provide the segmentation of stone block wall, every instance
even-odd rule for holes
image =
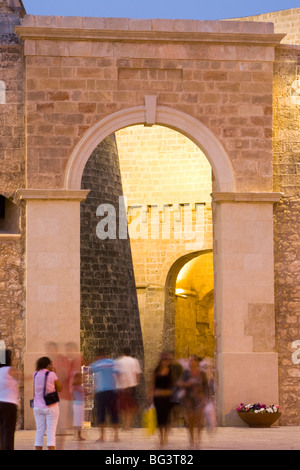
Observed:
[[[8,198],[10,202],[18,204],[14,191],[25,186],[25,97],[24,93],[25,73],[24,49],[22,42],[14,33],[14,26],[20,23],[20,15],[24,14],[23,8],[14,10],[10,7],[8,0],[0,3],[0,194]],[[24,280],[25,272],[24,258],[25,254],[25,212],[22,204],[19,209],[19,219],[14,222],[14,233],[5,233],[12,230],[0,230],[0,340],[4,340],[7,347],[13,350],[14,356],[14,364],[19,370],[23,370],[23,353],[25,345],[25,284]],[[21,412],[18,419],[18,427],[22,426],[23,417]],[[22,401],[22,390],[23,384],[21,384],[21,403]]]
[[[298,357],[300,334],[300,260],[299,256],[300,188],[300,101],[294,99],[293,83],[299,78],[300,62],[300,47],[289,48],[282,46],[277,49],[274,69],[274,190],[282,192],[283,197],[280,203],[274,207],[274,225],[275,243],[274,247],[275,267],[275,305],[277,346],[279,358],[280,403],[283,409],[282,424],[299,425],[300,395],[299,379],[300,375],[300,367]]]
[[[1,86],[0,113],[0,193],[14,203],[18,203],[15,197],[15,191],[25,186],[25,103],[24,98],[25,66],[22,41],[14,34],[14,26],[20,23],[20,10],[13,11],[8,4],[10,2],[1,2],[0,9],[0,78]],[[22,356],[25,342],[24,333],[25,298],[24,275],[24,264],[25,238],[24,234],[25,222],[23,207],[20,207],[20,220],[15,222],[19,229],[14,230],[14,234],[6,233],[4,229],[0,231],[0,294],[1,298],[0,305],[0,339],[4,340],[7,346],[13,349],[17,367],[22,369]]]
[[[137,233],[130,239],[139,304],[139,308],[144,342],[146,375],[154,369],[160,352],[165,349],[173,349],[176,355],[176,335],[181,327],[175,328],[176,308],[175,285],[170,286],[167,280],[169,272],[176,261],[185,255],[212,247],[211,193],[212,189],[212,172],[210,164],[201,150],[185,136],[171,129],[160,126],[145,127],[138,125],[119,130],[116,135],[124,195],[126,199],[129,233],[131,233],[131,225],[137,226]],[[188,217],[186,210],[191,210],[191,227],[185,224]],[[196,336],[196,321],[189,326],[189,330],[194,329],[193,342]],[[190,229],[196,232],[194,239],[189,239],[192,235]],[[179,204],[186,204],[180,213]],[[136,220],[141,220],[142,229],[138,226]],[[182,353],[183,349],[180,344],[178,354]],[[180,238],[179,229],[184,230]],[[153,231],[153,218],[156,226]],[[189,334],[186,328],[183,334]],[[145,210],[141,218],[141,210]],[[168,219],[170,224],[168,229]]]
[[[28,122],[28,183],[30,187],[44,187],[61,188],[70,151],[91,126],[112,113],[137,105],[144,105],[145,95],[157,95],[157,105],[172,107],[200,120],[213,132],[225,148],[232,163],[236,179],[237,191],[270,191],[272,187],[272,108],[273,44],[268,43],[273,30],[273,25],[251,22],[251,27],[243,22],[219,22],[151,20],[144,22],[122,19],[68,19],[68,30],[70,35],[67,39],[63,37],[67,19],[58,17],[35,17],[27,16],[18,31],[22,38],[26,38],[26,51]],[[251,46],[246,42],[236,43],[248,32],[257,39]],[[236,34],[236,42],[222,43],[226,33]],[[44,37],[37,39],[31,36],[31,31],[40,27]],[[85,36],[81,41],[77,41],[79,26],[81,35]],[[109,28],[113,28],[114,41]]]
[[[238,18],[238,20],[250,21],[269,22],[274,24],[274,28],[275,32],[280,33],[286,34],[285,38],[282,40],[282,44],[299,45],[300,43],[300,8],[292,8],[292,9],[276,11],[249,17]]]
[[[114,136],[107,138],[95,149],[87,163],[84,171],[81,188],[90,190],[86,200],[81,203],[81,346],[85,358],[93,361],[99,347],[105,348],[114,357],[121,355],[123,347],[130,347],[132,355],[143,361],[143,347],[133,268],[132,263],[129,238],[123,239],[98,238],[96,231],[98,223],[105,218],[106,213],[102,212],[102,217],[97,216],[97,209],[100,204],[110,204],[116,211],[117,235],[119,224],[119,197],[123,195],[119,166],[118,156]]]

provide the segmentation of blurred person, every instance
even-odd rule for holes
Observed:
[[[86,440],[82,437],[81,433],[84,421],[84,389],[82,383],[82,375],[79,371],[74,375],[72,384],[73,392],[73,422],[75,434],[76,438],[80,441]]]
[[[116,443],[119,439],[118,434],[119,421],[116,382],[116,376],[118,372],[115,361],[113,359],[109,358],[107,352],[103,349],[99,349],[97,359],[91,365],[91,372],[94,373],[95,381],[95,403],[97,424],[99,428],[99,437],[98,442],[104,442],[104,437],[105,425],[107,416],[110,416],[111,422],[114,429],[114,439]]]
[[[208,396],[206,404],[203,411],[206,423],[208,430],[212,432],[216,429],[217,425],[216,413],[215,406],[215,387],[214,370],[214,366],[212,358],[207,357],[202,360],[199,365],[200,370],[201,370],[206,374],[208,382]]]
[[[45,394],[51,393],[55,391],[60,392],[62,388],[50,358],[45,356],[38,359],[36,366],[36,371],[33,377],[34,389],[34,403],[33,408],[36,425],[35,450],[42,450],[44,441],[45,431],[47,434],[47,444],[48,450],[55,450],[56,442],[56,432],[59,414],[59,403],[47,406],[44,397],[44,388],[45,390]]]
[[[176,360],[174,354],[170,352],[171,362],[171,371],[173,384],[173,388],[171,400],[172,405],[171,416],[171,421],[172,425],[179,421],[181,418],[181,403],[182,391],[178,385],[178,382],[181,378],[183,374],[184,370],[180,359]]]
[[[196,356],[191,356],[189,362],[189,369],[184,372],[182,379],[179,383],[179,386],[184,390],[184,394],[182,401],[186,425],[189,433],[190,443],[192,447],[197,447],[199,443],[201,431],[203,427],[203,411],[208,399],[209,393],[209,389],[207,377],[204,371],[199,369],[200,358]],[[196,430],[196,436],[194,435]]]
[[[17,409],[19,401],[19,373],[12,365],[12,351],[7,349],[5,350],[5,362],[0,364],[0,450],[14,450],[14,441],[17,419]]]
[[[48,342],[46,346],[46,352],[52,360],[53,367],[55,368],[57,376],[62,388],[59,394],[60,402],[59,408],[60,406],[59,418],[57,426],[57,431],[58,439],[57,444],[61,450],[64,446],[64,441],[67,434],[73,427],[73,416],[72,403],[73,401],[71,385],[72,373],[72,365],[71,361],[66,354],[62,354],[59,350],[57,342]]]
[[[128,430],[130,429],[132,419],[134,415],[138,410],[138,404],[136,396],[136,388],[139,383],[142,371],[138,360],[130,356],[130,348],[124,348],[123,353],[116,361],[118,372],[116,379],[116,384],[118,391],[119,408],[123,425],[123,429]]]
[[[76,373],[81,372],[81,368],[83,364],[84,365],[85,361],[81,354],[78,350],[78,345],[74,342],[69,342],[65,344],[65,354],[70,363],[70,383],[72,383],[73,378]]]
[[[172,405],[171,399],[174,385],[171,366],[171,356],[167,353],[162,353],[158,364],[153,373],[150,395],[151,401],[153,403],[156,410],[157,422],[160,438],[160,445],[163,446],[167,443],[171,415]]]

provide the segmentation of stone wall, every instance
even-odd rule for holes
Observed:
[[[280,204],[276,205],[274,210],[275,236],[275,296],[277,347],[279,354],[280,403],[283,409],[282,424],[299,425],[300,393],[299,381],[300,371],[297,351],[299,347],[295,342],[300,339],[300,289],[299,233],[300,215],[299,211],[300,165],[300,100],[295,99],[293,85],[299,77],[300,61],[300,47],[278,47],[274,69],[274,190],[282,192],[283,196]]]
[[[103,347],[114,357],[122,353],[122,348],[129,346],[133,355],[143,361],[143,349],[139,315],[129,239],[119,239],[118,234],[116,239],[99,239],[96,233],[97,225],[102,220],[106,220],[103,212],[101,217],[96,215],[97,207],[101,204],[111,204],[116,210],[117,235],[119,231],[119,197],[123,195],[119,166],[118,156],[114,136],[107,138],[95,149],[87,163],[84,171],[81,188],[90,190],[87,199],[81,203],[81,337],[81,345],[84,356],[90,360],[94,360],[98,347]]]
[[[243,22],[213,21],[190,21],[160,20],[138,21],[127,19],[42,17],[27,15],[17,32],[26,42],[28,145],[28,185],[33,188],[62,188],[70,151],[90,127],[115,112],[144,104],[146,95],[157,95],[157,105],[174,108],[196,118],[211,130],[226,149],[234,171],[237,191],[272,191],[272,87],[274,42],[280,39],[272,37],[273,25],[252,22],[251,28]],[[39,28],[39,38],[34,37],[35,28]],[[224,45],[224,39],[228,33],[231,39]],[[78,30],[82,39],[78,41]]]
[[[137,287],[139,306],[145,353],[145,370],[148,377],[156,365],[161,350],[171,349],[180,355],[183,348],[176,349],[176,338],[180,325],[176,333],[175,323],[177,314],[176,309],[175,283],[171,285],[168,281],[169,272],[177,261],[188,253],[197,253],[201,250],[212,248],[212,231],[211,208],[212,174],[211,166],[203,153],[195,144],[182,134],[166,127],[158,126],[147,127],[138,125],[119,130],[116,135],[124,194],[126,201],[130,235],[132,226],[138,228],[131,238],[131,246],[135,278]],[[188,209],[191,216],[191,227],[188,226]],[[191,229],[196,232],[193,239]],[[196,328],[196,322],[189,329]],[[186,328],[182,334],[188,334]],[[136,220],[141,220],[139,226]]]
[[[250,26],[242,22],[202,22],[158,20],[140,21],[121,19],[41,17],[27,16],[18,32],[25,39],[26,70],[27,168],[22,167],[22,138],[16,136],[23,128],[23,100],[20,89],[7,89],[7,97],[17,101],[1,105],[7,107],[4,144],[10,151],[1,153],[6,168],[2,175],[4,194],[10,196],[18,188],[24,186],[25,173],[29,189],[65,189],[65,171],[71,152],[82,137],[94,124],[116,112],[135,106],[144,106],[145,95],[156,95],[158,106],[173,108],[197,119],[211,131],[226,150],[232,165],[237,191],[273,191],[272,142],[272,107],[274,43],[280,39],[272,36],[273,25],[262,23]],[[274,149],[276,169],[281,170],[273,186],[286,194],[283,201],[275,210],[275,235],[277,340],[280,359],[281,400],[286,411],[284,419],[291,422],[293,413],[286,403],[295,393],[295,406],[298,402],[295,386],[298,368],[291,360],[292,348],[298,328],[295,264],[287,261],[295,255],[294,229],[297,221],[295,180],[297,147],[293,130],[296,111],[285,104],[285,98],[291,98],[285,79],[290,64],[292,84],[298,79],[296,48],[292,49],[277,48],[276,75],[284,80],[282,89],[275,83],[279,93],[275,97],[275,119],[279,119],[279,128],[274,127],[275,138]],[[255,239],[258,257],[248,256],[245,247],[245,261],[249,262],[253,289],[249,289],[249,279],[234,279],[239,286],[244,281],[242,295],[254,294],[257,304],[262,305],[265,278],[269,289],[266,302],[272,303],[273,275],[261,264],[271,259],[271,252],[262,253],[272,229],[259,231],[259,224],[255,225],[257,214],[265,220],[272,212],[261,210],[246,213],[251,230],[246,233],[247,226],[241,222],[248,207],[223,204],[220,217],[228,219],[221,232],[225,246],[230,247],[232,227],[228,216],[239,216],[235,225],[250,243]],[[85,317],[82,324],[85,339],[91,339],[90,345],[84,344],[87,354],[102,341],[118,354],[117,327],[127,331],[126,340],[141,333],[136,315],[127,323],[123,314],[116,321],[115,312],[128,311],[123,283],[120,287],[121,302],[108,304],[108,297],[102,297],[103,305],[93,304],[94,310],[104,309],[109,322],[101,324],[104,316],[91,315],[86,305],[82,304]],[[271,369],[269,348],[263,358],[265,362],[258,370],[253,365],[252,351],[256,351],[257,343],[252,347],[252,328],[244,333],[249,341],[245,344],[246,362],[242,364],[240,355],[236,354],[236,362],[219,366],[219,371],[230,378],[233,371],[240,387],[254,382],[248,372],[241,382],[236,365],[245,371],[248,359],[257,380],[270,386],[271,393],[276,387],[272,381],[277,371],[274,354]],[[106,245],[91,259],[85,287],[94,280],[98,265],[105,266],[107,276],[100,279],[109,295],[116,286],[113,272],[121,267],[116,262],[120,253],[129,257],[128,245],[108,250]],[[230,304],[221,319],[228,329],[223,336],[225,347],[238,349],[242,342],[244,322],[240,321],[238,334],[232,334]],[[110,169],[111,163],[107,158],[107,172],[97,176],[96,186],[103,177],[104,202],[116,202],[115,185],[109,186],[112,176]],[[20,70],[18,81],[11,78],[12,86],[23,82],[22,65],[17,59],[12,69],[6,68],[5,75]],[[6,266],[11,266],[6,252],[21,253],[23,249],[9,246],[1,252]],[[155,308],[159,310],[162,297],[149,288],[148,293]],[[20,46],[18,41],[3,39],[4,46],[16,51]],[[83,219],[89,236],[99,221]],[[98,202],[87,199],[88,212],[94,215]],[[5,280],[4,290],[13,288],[15,279],[22,279],[18,276]],[[229,396],[228,406],[232,407],[232,393],[239,387],[225,389]],[[286,237],[287,226],[280,223],[287,216],[291,229]],[[141,355],[141,342],[133,345],[137,356]],[[14,341],[11,324],[5,330],[11,332],[10,340]],[[250,316],[256,320],[259,315],[256,309]],[[257,259],[261,266],[255,271],[253,267]],[[122,271],[123,279],[129,279],[129,273]],[[87,238],[88,251],[94,242]],[[241,240],[235,232],[233,242]],[[281,256],[283,248],[289,255]],[[134,322],[133,332],[128,325]],[[91,180],[84,187],[90,188]],[[232,273],[229,269],[220,273]],[[24,242],[21,231],[20,243]],[[287,238],[291,242],[285,247]],[[264,315],[265,322],[270,316]]]
[[[14,34],[14,26],[20,23],[20,17],[19,13],[24,14],[23,10],[13,11],[9,2],[1,2],[0,7],[0,79],[1,83],[0,110],[0,193],[14,203],[18,203],[15,197],[15,191],[25,186],[25,130],[24,121],[25,109],[24,92],[25,66],[22,41]],[[20,209],[20,216],[14,225],[13,233],[6,233],[6,229],[0,230],[0,340],[4,340],[7,347],[12,349],[14,353],[14,364],[21,371],[23,367],[23,354],[25,343],[25,294],[24,269],[25,237],[24,233],[25,225],[25,213],[23,205]],[[22,412],[19,416],[18,426],[22,426]]]
[[[276,11],[249,17],[238,18],[238,20],[250,21],[269,22],[274,23],[274,29],[276,33],[282,33],[286,34],[285,38],[282,40],[282,44],[288,44],[295,45],[300,43],[300,8],[294,8],[286,10]]]
[[[22,365],[22,354],[24,346],[24,284],[22,260],[23,258],[23,249],[19,239],[2,241],[0,235],[0,295],[1,299],[0,306],[0,339],[5,341],[6,346],[13,349],[16,363],[20,368]]]

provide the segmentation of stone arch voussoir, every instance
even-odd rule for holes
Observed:
[[[215,177],[214,191],[229,192],[235,192],[234,172],[229,158],[223,146],[212,132],[203,124],[193,117],[175,109],[163,106],[155,106],[155,116],[150,123],[158,125],[169,127],[183,134],[191,140],[203,151],[211,165]],[[71,154],[67,167],[65,175],[65,189],[80,189],[82,174],[86,163],[92,152],[99,143],[111,134],[123,128],[140,124],[150,125],[147,121],[147,106],[136,106],[121,110],[106,117],[90,128],[79,141]]]

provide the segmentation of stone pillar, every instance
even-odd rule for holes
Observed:
[[[235,407],[241,402],[263,402],[269,404],[278,403],[278,360],[275,348],[274,278],[273,251],[273,203],[279,201],[280,197],[279,193],[213,193],[214,209],[214,261],[215,283],[216,363],[217,376],[216,381],[219,425],[229,426],[242,424],[235,411]]]
[[[29,406],[29,401],[33,392],[32,377],[37,359],[42,356],[49,355],[47,348],[47,343],[54,342],[58,345],[59,351],[63,350],[66,343],[71,342],[77,344],[77,352],[80,353],[80,201],[84,199],[89,191],[41,190],[18,190],[19,198],[26,200],[26,350],[24,356],[24,429],[31,429],[34,425],[33,413]]]

